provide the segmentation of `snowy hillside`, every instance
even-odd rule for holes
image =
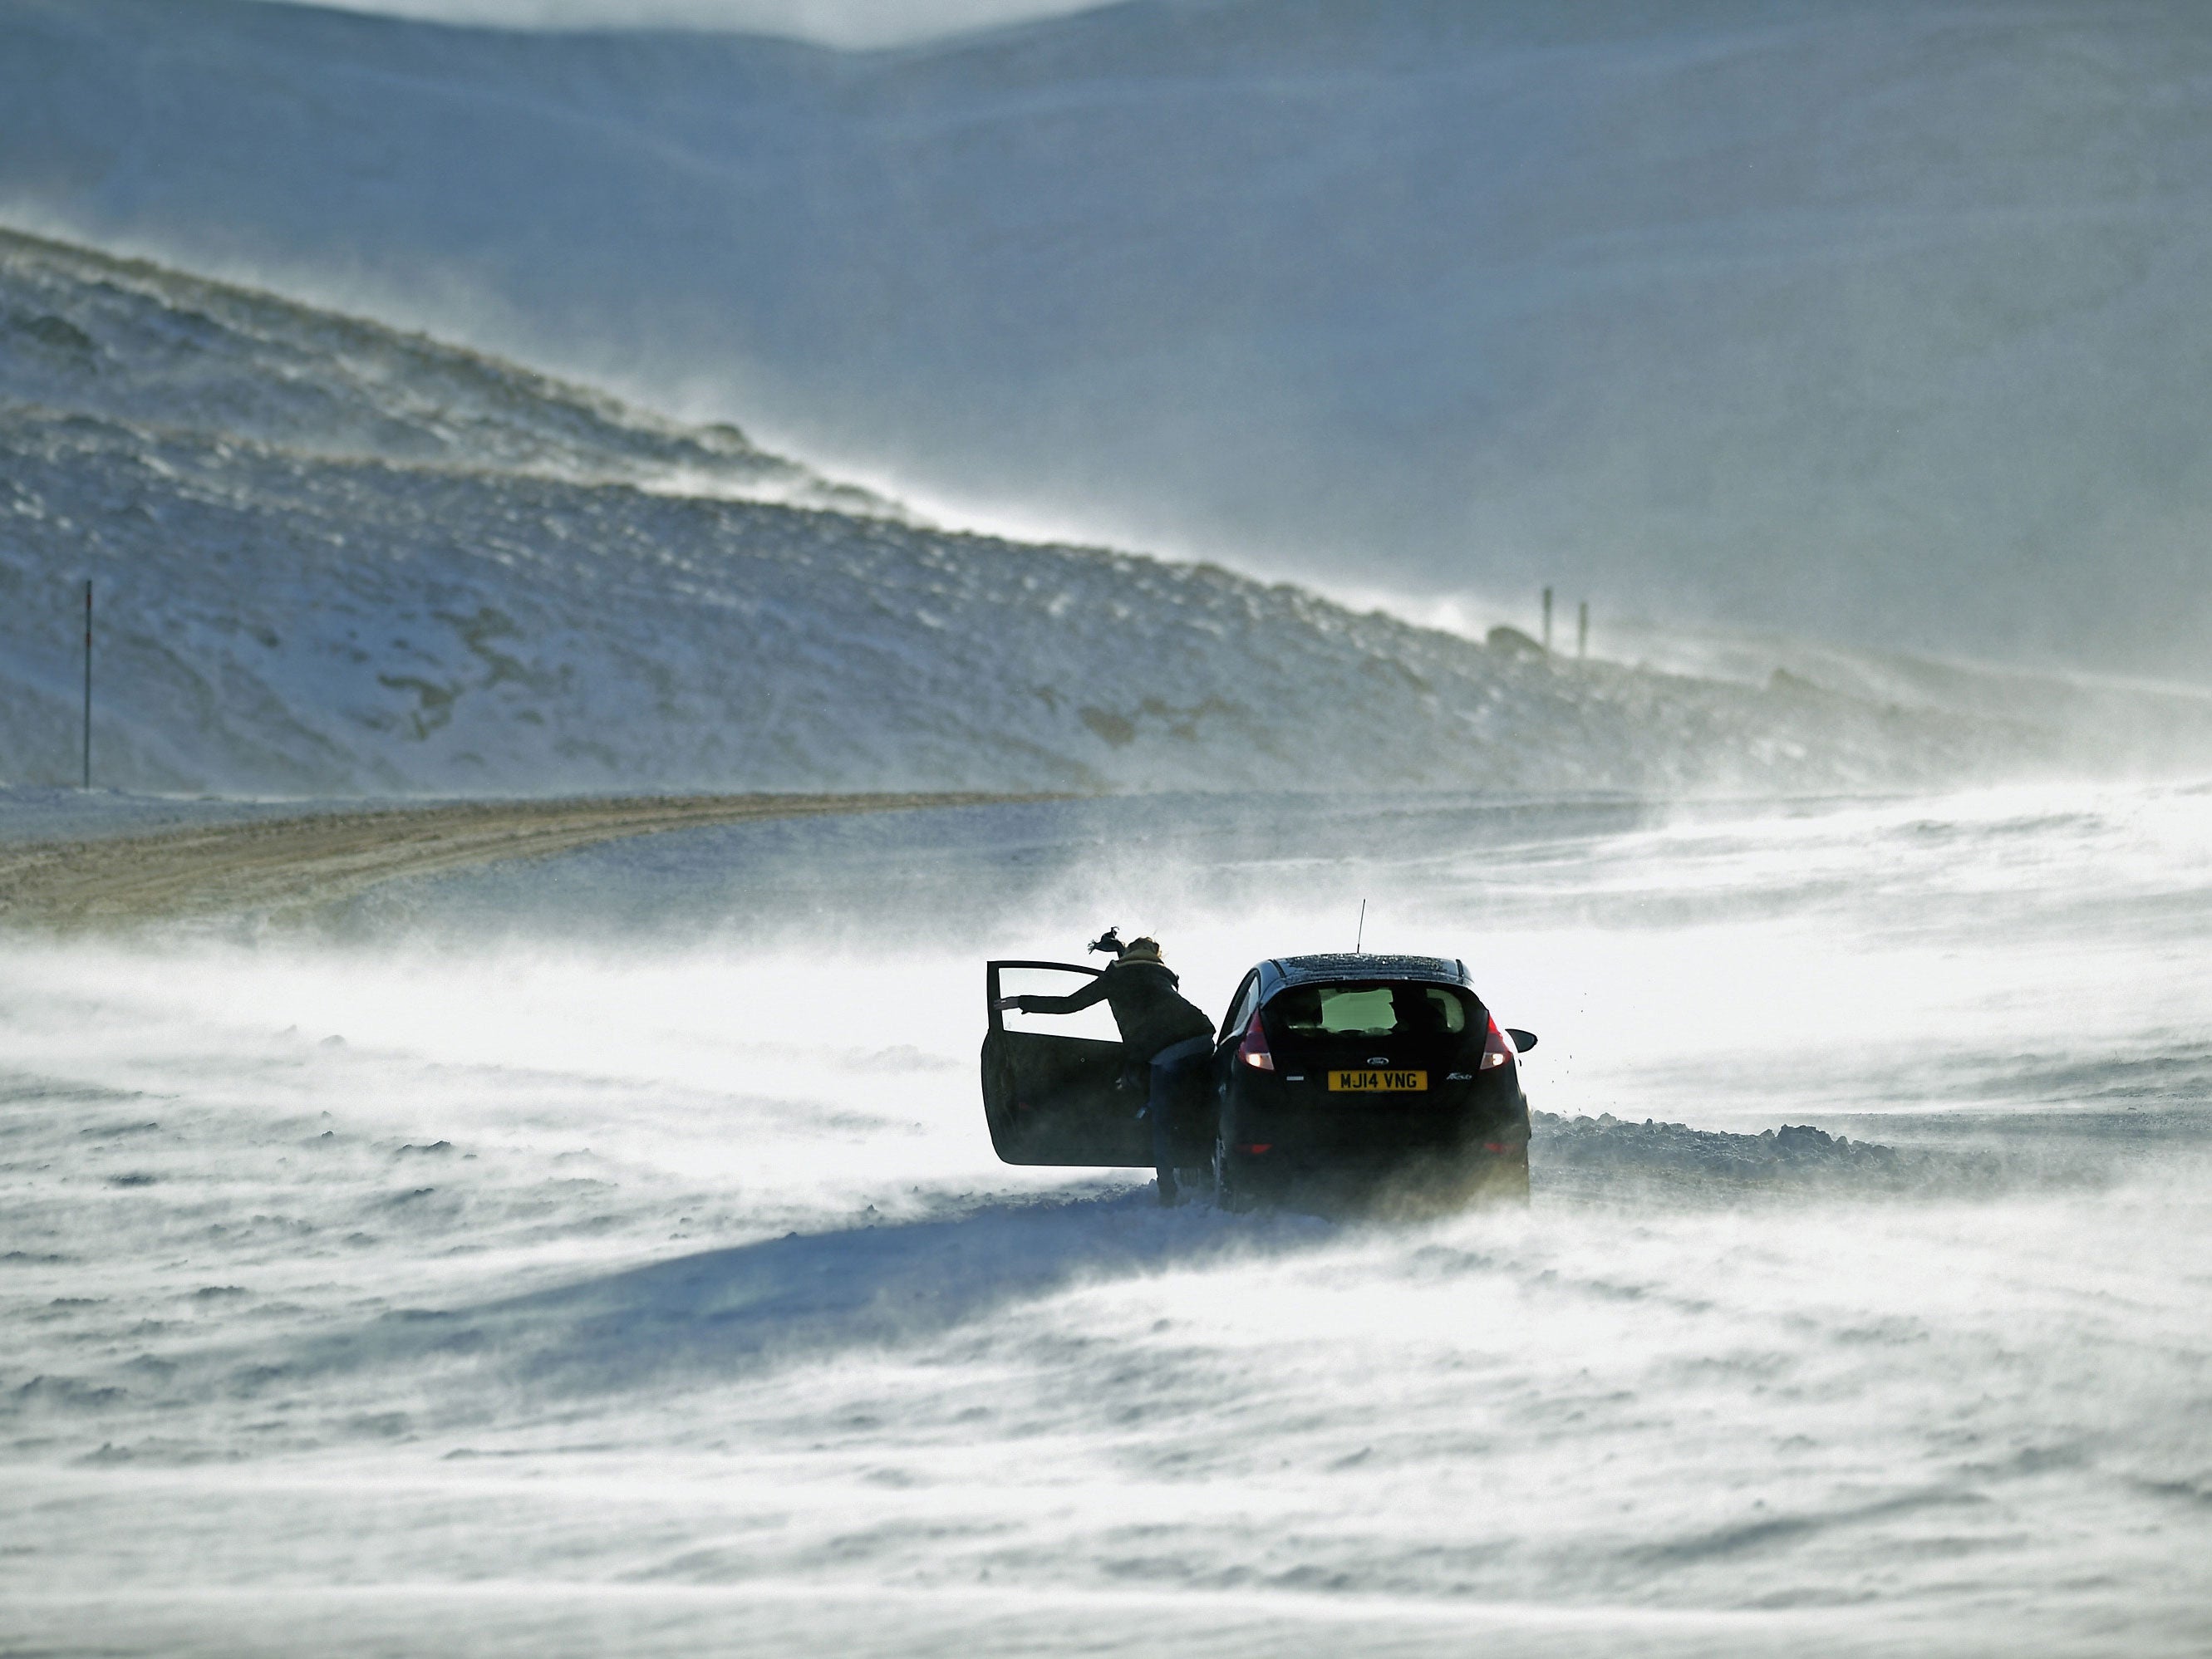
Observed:
[[[1495,649],[1202,566],[932,531],[862,495],[860,514],[746,497],[842,501],[838,489],[720,429],[692,430],[501,363],[293,304],[37,239],[0,234],[0,777],[64,781],[75,772],[79,581],[90,575],[101,593],[97,764],[109,785],[301,793],[797,787],[1224,787],[1805,788],[1966,776],[2069,755],[2055,730],[1838,696],[1802,684],[1734,684],[1548,659],[1509,642]]]
[[[94,258],[30,238],[7,239],[8,397],[163,431],[210,431],[317,458],[385,461],[456,471],[485,470],[897,515],[893,505],[755,448],[734,427],[685,428],[505,362],[256,293],[136,262]]]
[[[1533,0],[1146,0],[978,37],[861,54],[731,36],[504,33],[234,0],[0,0],[0,204],[13,216],[320,294],[775,436],[785,447],[1131,544],[1229,553],[1248,567],[1417,592],[1523,596],[1549,580],[1601,609],[1762,624],[1837,640],[2199,676],[2212,589],[2202,552],[2212,491],[2201,390],[2211,377],[2212,11],[2155,1],[1650,0],[1591,9]]]

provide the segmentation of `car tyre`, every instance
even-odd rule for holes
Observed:
[[[1253,1207],[1251,1198],[1237,1180],[1227,1144],[1223,1137],[1217,1135],[1212,1153],[1213,1190],[1216,1207],[1224,1212],[1236,1213],[1248,1212]]]

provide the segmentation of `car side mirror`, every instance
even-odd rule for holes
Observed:
[[[1537,1046],[1538,1039],[1534,1033],[1514,1028],[1506,1028],[1506,1034],[1512,1041],[1517,1051],[1525,1054]]]

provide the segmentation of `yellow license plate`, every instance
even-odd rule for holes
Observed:
[[[1328,1088],[1332,1091],[1357,1092],[1403,1092],[1425,1091],[1428,1089],[1427,1073],[1417,1070],[1334,1070],[1328,1074]]]

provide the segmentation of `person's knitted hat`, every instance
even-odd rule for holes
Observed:
[[[1123,962],[1142,962],[1158,963],[1162,961],[1161,950],[1157,941],[1148,937],[1141,937],[1124,944],[1119,959]]]

